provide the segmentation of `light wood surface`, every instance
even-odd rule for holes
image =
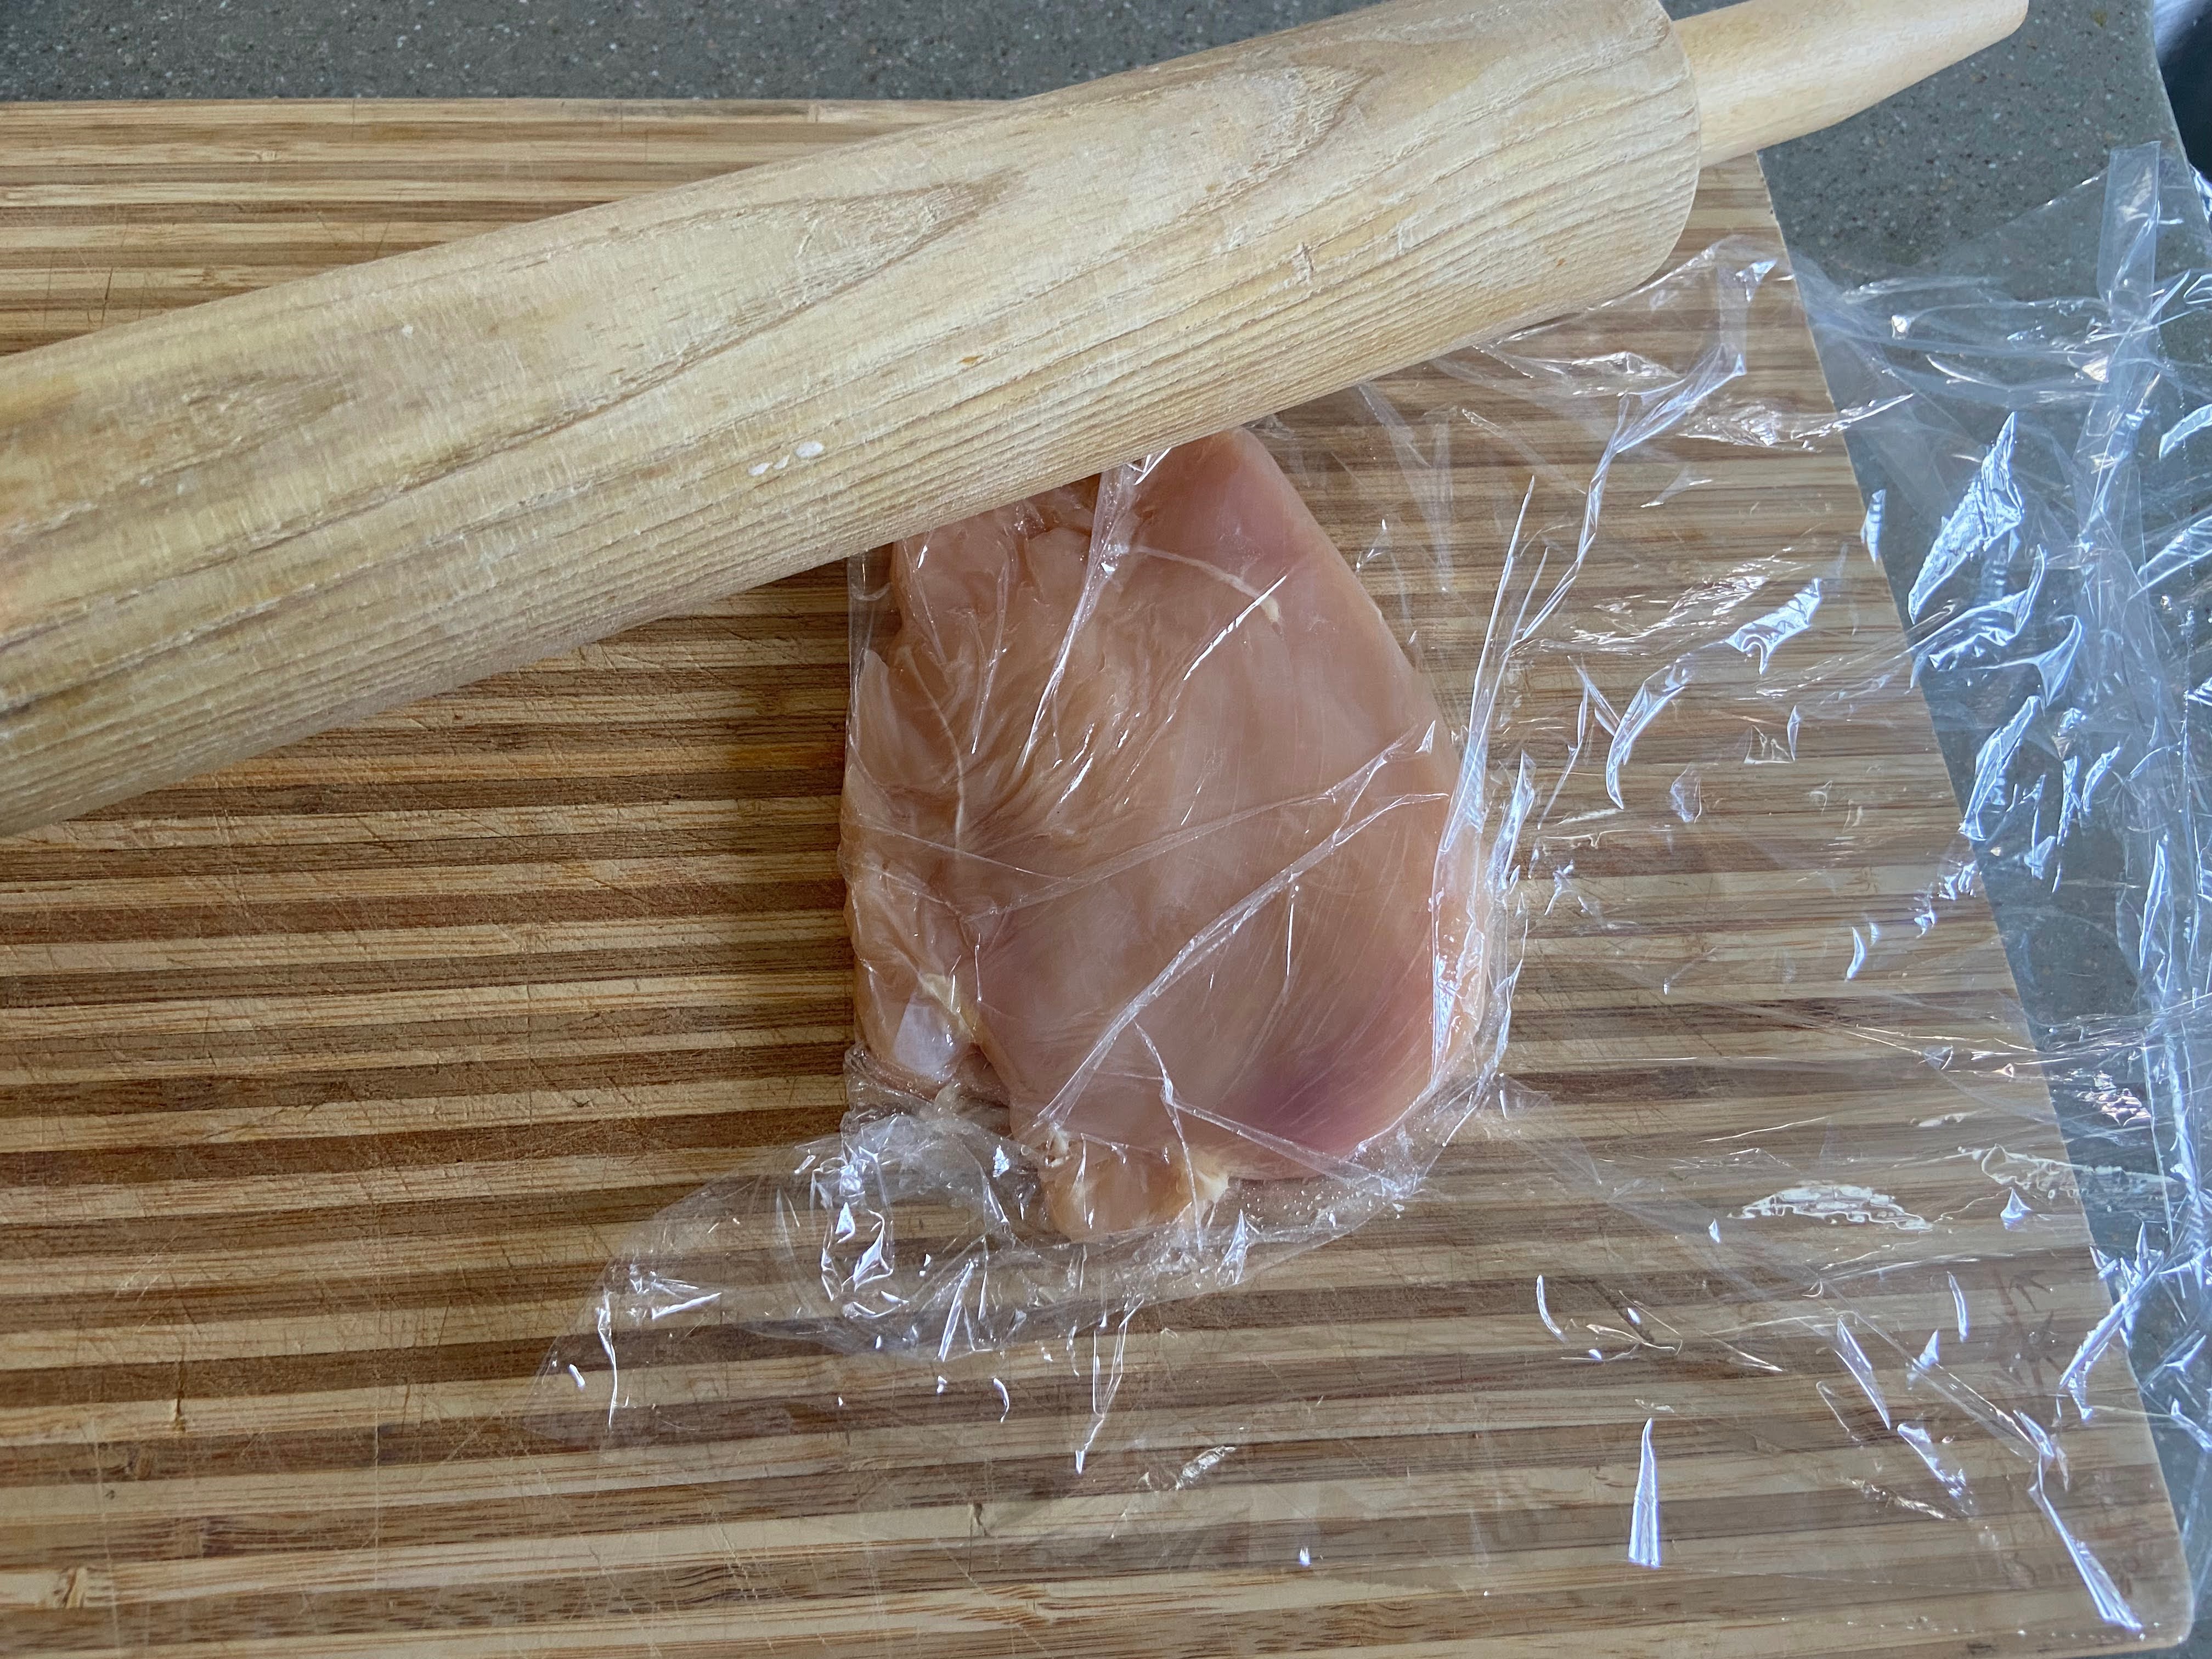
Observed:
[[[0,366],[0,830],[29,827],[1020,495],[1623,289],[1651,271],[1675,239],[1695,185],[1697,119],[1686,69],[1658,0],[1396,0],[1394,4],[814,156],[304,281]]]
[[[1954,27],[1900,24],[1896,0],[1830,0],[1810,14],[1703,22],[1698,82],[1657,0],[1392,0],[1394,3],[940,123],[880,133],[866,149],[780,158],[785,165],[271,288],[0,365],[0,831],[49,822],[1259,415],[1623,290],[1650,273],[1675,240],[1694,186],[1703,90],[1710,154],[1828,122],[1980,43],[2009,0],[1953,0]]]
[[[1698,818],[1587,838],[1563,903],[1531,939],[1508,1064],[1545,1102],[1456,1146],[1422,1205],[1231,1294],[1155,1311],[1120,1338],[934,1369],[744,1340],[650,1372],[659,1436],[593,1447],[588,1423],[517,1423],[522,1389],[634,1220],[836,1121],[850,997],[834,862],[847,642],[840,573],[783,580],[0,846],[0,1654],[13,1656],[1004,1655],[1980,1656],[2166,1646],[2187,1621],[2172,1518],[2117,1347],[2081,1376],[2083,1423],[2061,1375],[2107,1310],[1986,911],[1966,887],[1916,934],[1958,817],[1880,574],[1856,540],[1862,508],[1787,285],[1767,283],[1752,312],[1749,393],[1803,428],[1796,442],[1620,458],[1579,599],[1631,624],[1755,568],[1780,592],[1809,570],[1831,584],[1801,650],[1863,666],[1863,695],[1793,732],[1672,718],[1647,730],[1624,787],[1644,792],[1704,767]],[[940,118],[926,106],[303,104],[0,111],[0,344],[15,350],[293,276]],[[1529,481],[1588,477],[1598,438],[1492,390],[1510,445],[1456,422],[1450,445],[1455,585],[1484,596]],[[1308,480],[1322,522],[1356,549],[1401,493],[1389,441],[1354,398],[1298,410],[1291,426],[1350,459]],[[1811,1170],[1880,1192],[1909,1224],[1741,1217]],[[1774,236],[1755,167],[1707,176],[1685,237]],[[1583,691],[1564,657],[1531,670],[1519,719],[1532,744],[1572,725]],[[1678,313],[1589,324],[1589,350],[1674,354],[1694,323]],[[1670,1198],[1725,1219],[1724,1254],[1616,1181],[1665,1169]],[[1467,653],[1480,622],[1456,590],[1423,618],[1436,651]],[[1662,1565],[1630,1559],[1648,1436]],[[1382,389],[1406,413],[1475,392],[1418,371]],[[2070,1536],[2142,1630],[2099,1617]],[[1606,805],[1587,768],[1555,817]],[[1938,1335],[1945,1395],[1911,1364]],[[2055,1430],[2064,1467],[2036,1454],[2027,1422]]]

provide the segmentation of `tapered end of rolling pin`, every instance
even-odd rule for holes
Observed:
[[[2010,34],[2025,17],[2027,0],[1744,0],[1738,3],[1681,21],[1674,27],[1697,83],[1701,129],[1701,164],[1710,166],[1834,124]]]

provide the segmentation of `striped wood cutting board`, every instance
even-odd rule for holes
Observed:
[[[820,571],[0,847],[0,1653],[216,1655],[1222,1654],[2002,1654],[2163,1645],[2187,1620],[2172,1519],[2121,1359],[2094,1367],[2059,1468],[2003,1413],[2051,1422],[2060,1369],[2106,1310],[2041,1085],[1986,1068],[1963,1091],[1920,1058],[1947,1031],[2020,1042],[2005,966],[1978,898],[1954,902],[1905,982],[1846,975],[1834,945],[1856,918],[1908,912],[1958,817],[1924,713],[1900,677],[1708,801],[1695,833],[1592,840],[1576,879],[1638,925],[1632,937],[1539,933],[1517,1002],[1512,1069],[1552,1104],[1454,1149],[1422,1206],[1231,1296],[1158,1311],[1119,1340],[933,1369],[753,1342],[651,1385],[724,1402],[602,1447],[538,1437],[505,1413],[631,1220],[836,1119],[849,1006],[834,852],[846,653],[842,578]],[[26,106],[0,111],[0,349],[15,349],[258,284],[942,117],[943,106],[520,104]],[[1808,647],[1893,659],[1900,641],[1880,573],[1852,547],[1862,508],[1838,441],[1712,452],[1698,532],[1644,538],[1626,511],[1583,591],[1677,594],[1775,550],[1773,503],[1836,574]],[[1672,1160],[1680,1194],[1726,1215],[1773,1192],[1772,1168],[1851,1167],[1931,1231],[1779,1218],[1762,1268],[1718,1277],[1700,1238],[1602,1202],[1564,1147],[1620,1168]],[[1753,314],[1753,364],[1776,403],[1826,405],[1790,291],[1770,283]],[[1588,476],[1589,434],[1532,420],[1514,466],[1470,446],[1454,480],[1463,504],[1516,501],[1534,462]],[[1746,163],[1707,177],[1686,240],[1775,234],[1758,173]],[[1315,507],[1348,546],[1371,528],[1355,469],[1315,483]],[[1894,1342],[1941,1329],[1952,1400],[1920,1389]],[[1702,971],[1680,988],[1638,970],[1638,942],[1680,957],[1689,937]],[[1715,742],[1685,722],[1644,738],[1675,766]],[[1804,802],[1814,783],[1856,802],[1848,840]],[[1778,866],[1796,845],[1836,866],[1813,882]],[[1784,984],[1771,969],[1796,938],[1815,968]],[[1480,582],[1496,568],[1486,531],[1459,551]],[[2008,1190],[2036,1197],[2033,1225],[2002,1224]],[[2042,1179],[1991,1180],[1992,1157]]]

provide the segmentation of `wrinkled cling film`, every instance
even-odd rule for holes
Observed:
[[[1787,1582],[1811,1616],[1923,1634],[1950,1598],[1997,1597],[2023,1636],[2089,1646],[2178,1639],[2209,1549],[2203,1050],[2207,982],[2203,763],[2212,391],[2185,352],[2212,306],[2212,239],[2191,175],[2136,151],[2070,198],[1930,269],[1844,290],[1748,241],[1717,242],[1617,303],[1261,422],[1256,434],[1340,547],[1443,717],[1460,776],[1452,811],[1480,855],[1452,867],[1486,902],[1484,1015],[1461,1065],[1371,1144],[1301,1178],[1237,1182],[1203,1218],[1085,1241],[1057,1232],[1003,1101],[969,1078],[926,1092],[856,1048],[840,1134],[761,1153],[633,1233],[541,1382],[540,1425],[607,1447],[759,1446],[825,1427],[849,1438],[814,1478],[883,1506],[1013,1492],[947,1552],[960,1573],[1209,1569],[1368,1575],[1441,1561],[1504,1595],[1547,1542],[1672,1580],[1686,1607],[1726,1610],[1733,1583]],[[2007,290],[2008,250],[2094,229],[2099,270],[2055,300]],[[889,622],[884,555],[854,568],[854,659],[881,650]],[[1881,487],[1838,532],[1838,434]],[[1837,408],[1807,402],[1800,299],[1812,319]],[[1107,477],[1103,496],[1137,488],[1157,458]],[[2154,1442],[2186,1558],[2172,1559]]]
[[[2208,1573],[2212,1406],[2203,1166],[2212,934],[2208,936],[2206,811],[2211,793],[2212,490],[2212,251],[2202,178],[2150,147],[2114,153],[2108,173],[1983,241],[1956,249],[1925,270],[1844,291],[1808,271],[1805,294],[1838,401],[1870,409],[1850,434],[1855,459],[1884,483],[1872,494],[1870,522],[1913,641],[1913,661],[1954,771],[1976,872],[1989,889],[2065,1136],[2066,1169],[2045,1173],[1992,1158],[1991,1171],[2025,1197],[2063,1176],[2080,1191],[2113,1306],[2067,1358],[2058,1382],[2078,1406],[2081,1380],[2109,1348],[2130,1352],[2198,1585]],[[2094,269],[2054,270],[2051,249],[2094,249]]]

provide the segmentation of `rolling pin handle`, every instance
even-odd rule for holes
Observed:
[[[1676,22],[1674,33],[1690,64],[1698,90],[1701,165],[1711,166],[1835,124],[2009,35],[2025,18],[2027,0],[1745,0]]]

